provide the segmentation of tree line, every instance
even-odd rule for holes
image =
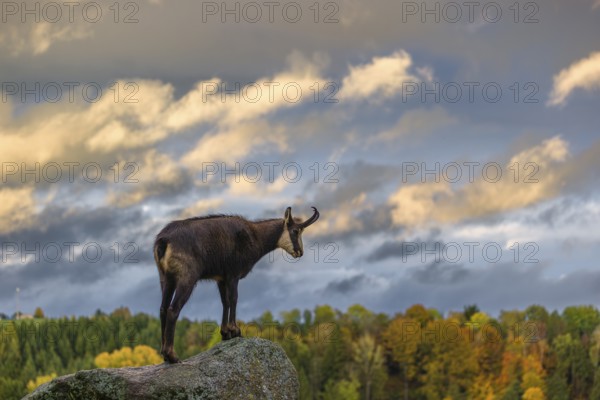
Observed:
[[[500,400],[535,400],[600,399],[600,313],[595,306],[573,306],[550,312],[540,305],[533,305],[523,310],[502,311],[497,317],[490,316],[473,305],[444,316],[435,309],[414,305],[393,316],[373,312],[358,304],[341,311],[325,305],[302,311],[298,309],[282,312],[277,319],[269,310],[255,320],[239,323],[243,335],[263,337],[280,344],[298,371],[301,400],[366,399],[456,400],[465,399]],[[143,365],[163,362],[158,354],[160,343],[160,321],[156,317],[141,313],[133,315],[127,308],[119,308],[108,314],[98,311],[91,317],[44,318],[40,308],[32,319],[0,319],[0,399],[20,399],[40,384],[58,376],[85,369]],[[177,326],[175,345],[177,352],[183,359],[206,350],[220,341],[219,325],[214,321],[193,321],[183,318]]]

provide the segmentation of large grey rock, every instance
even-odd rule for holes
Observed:
[[[298,399],[299,385],[296,371],[283,350],[278,344],[263,339],[253,338],[236,338],[219,344],[211,349],[188,359],[179,364],[170,365],[166,364],[138,367],[86,370],[57,378],[43,385],[24,398],[28,400],[98,400],[121,399],[125,400],[146,399],[254,399]]]

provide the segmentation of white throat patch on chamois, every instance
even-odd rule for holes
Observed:
[[[287,252],[287,253],[292,254],[294,253],[294,248],[288,229],[284,229],[282,234],[278,240],[277,244],[279,248],[281,248]]]

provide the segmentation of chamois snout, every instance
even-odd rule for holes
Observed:
[[[291,255],[295,258],[299,258],[303,256],[303,249],[300,249],[296,251]]]

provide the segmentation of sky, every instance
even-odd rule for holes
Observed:
[[[474,303],[490,314],[540,303],[552,310],[580,304],[600,305],[600,190],[600,0],[457,2],[419,2],[338,0],[317,2],[218,2],[141,0],[133,1],[2,3],[0,38],[0,313],[33,312],[39,305],[48,316],[87,315],[126,306],[132,311],[158,315],[161,293],[151,249],[155,235],[171,220],[214,213],[237,214],[252,219],[281,218],[289,205],[295,216],[307,218],[315,205],[322,217],[303,234],[305,256],[295,261],[278,250],[261,260],[239,286],[238,319],[249,320],[262,314],[327,304],[342,310],[355,303],[392,315],[418,303],[446,313]],[[217,289],[213,282],[200,282],[181,315],[193,319],[217,319],[222,311]]]

